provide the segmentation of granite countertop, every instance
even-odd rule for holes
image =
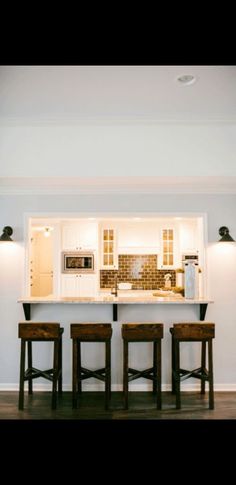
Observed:
[[[118,290],[118,296],[111,295],[109,288],[101,291],[94,297],[53,297],[52,295],[47,297],[23,297],[18,300],[19,303],[69,303],[74,304],[78,303],[85,304],[109,304],[107,303],[116,304],[159,304],[189,304],[200,303],[205,304],[214,302],[206,298],[189,299],[185,299],[181,294],[169,292],[168,296],[155,296],[152,294],[157,292],[157,290]]]

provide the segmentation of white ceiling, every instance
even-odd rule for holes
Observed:
[[[0,121],[42,121],[64,122],[94,120],[102,121],[185,122],[236,122],[236,66],[0,66]],[[194,85],[184,86],[177,82],[177,77],[183,74],[192,74],[197,77],[197,81]]]

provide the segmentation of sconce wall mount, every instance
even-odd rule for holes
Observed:
[[[235,242],[235,240],[230,236],[228,227],[224,226],[222,226],[221,228],[220,226],[219,233],[221,237],[221,239],[219,239],[219,242]]]
[[[8,226],[6,226],[3,228],[3,232],[0,238],[0,241],[13,241],[11,237],[12,233],[13,235],[13,231],[12,227]]]

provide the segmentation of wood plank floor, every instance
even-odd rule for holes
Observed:
[[[0,420],[236,420],[236,392],[215,392],[215,410],[208,410],[208,393],[204,396],[197,393],[182,393],[182,410],[175,410],[175,397],[169,392],[163,392],[163,409],[160,411],[155,408],[155,400],[151,392],[134,392],[130,393],[129,402],[129,410],[123,410],[122,392],[113,392],[112,396],[110,409],[107,412],[104,408],[104,394],[101,392],[83,392],[81,399],[81,403],[79,409],[73,410],[71,406],[71,392],[64,392],[60,399],[56,410],[51,410],[51,393],[47,392],[35,392],[32,396],[28,396],[25,392],[25,408],[22,412],[18,410],[18,392],[0,392]]]

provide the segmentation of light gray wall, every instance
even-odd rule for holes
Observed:
[[[207,319],[216,323],[216,338],[214,344],[215,389],[236,389],[236,354],[235,350],[236,334],[236,245],[229,245],[223,248],[215,243],[218,239],[218,228],[222,225],[228,225],[232,236],[236,239],[236,195],[136,195],[126,196],[122,195],[64,196],[39,196],[0,196],[0,227],[11,225],[14,230],[14,245],[0,245],[0,312],[1,316],[0,329],[0,389],[18,389],[19,367],[19,342],[17,332],[18,322],[24,319],[22,308],[17,299],[22,295],[24,262],[23,219],[25,213],[40,212],[109,212],[179,212],[206,212],[208,220],[208,238],[207,259],[209,296],[215,302],[208,306]],[[111,306],[75,305],[38,305],[34,311],[32,319],[60,321],[65,328],[64,341],[64,382],[67,389],[71,388],[71,342],[69,336],[69,323],[79,321],[111,321],[112,311]],[[169,325],[174,321],[198,319],[197,307],[193,306],[184,307],[170,306],[124,306],[120,310],[120,321],[163,321],[165,325],[165,338],[163,344],[163,385],[170,385],[170,344]],[[112,376],[113,388],[118,389],[122,381],[122,351],[120,335],[120,322],[113,323],[112,366]],[[93,365],[102,364],[102,356],[97,343],[91,346],[85,358]],[[135,345],[132,353],[133,365],[139,360],[141,368],[147,361],[145,347]],[[45,366],[51,355],[50,344],[42,352],[36,344],[36,358]],[[194,365],[198,352],[192,349],[190,353],[186,348],[184,355],[187,364]]]
[[[35,127],[28,125],[16,126],[12,124],[0,125],[0,145],[1,177],[30,177],[71,176],[75,177],[100,176],[197,176],[236,176],[236,125],[230,124],[176,124],[172,123],[162,124],[134,124],[116,123],[107,125],[103,123],[68,125],[35,123]]]

